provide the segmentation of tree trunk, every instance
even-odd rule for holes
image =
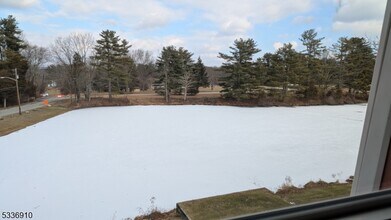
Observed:
[[[165,75],[165,95],[166,103],[169,103],[169,99],[168,88],[168,75],[166,70]]]
[[[282,94],[281,100],[285,100],[284,99],[286,96],[288,89],[288,83],[283,83]]]
[[[88,81],[86,89],[87,94],[86,98],[88,101],[89,103],[91,99],[92,85],[92,80],[91,71],[88,71]]]
[[[184,91],[184,101],[188,100],[187,99],[187,88],[188,90],[187,86],[185,86]]]
[[[40,88],[41,92],[43,89],[44,91],[46,87],[45,82],[45,74],[43,74],[42,77],[42,82]]]
[[[79,90],[80,89],[76,89],[76,95],[75,93],[76,97],[76,102],[79,103],[81,98],[81,94]]]
[[[76,79],[74,82],[75,92],[75,99],[76,103],[79,103],[80,99],[80,91],[77,84],[77,83]]]
[[[111,103],[112,97],[112,91],[111,78],[109,78],[109,85],[107,86],[109,86],[108,90],[109,96],[109,100]]]
[[[90,83],[88,86],[88,102],[92,101],[91,100],[91,96],[92,90],[91,86],[92,87]]]
[[[121,91],[120,82],[119,84],[119,80],[117,77],[116,82],[118,90],[120,93],[124,91],[122,89]]]
[[[90,85],[89,83],[86,87],[86,89],[84,93],[85,97],[85,100],[88,100],[89,103],[91,98],[91,92]]]
[[[7,106],[7,99],[5,98],[3,98],[3,108],[6,108]]]

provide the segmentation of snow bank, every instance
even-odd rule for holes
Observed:
[[[365,105],[338,106],[252,108],[200,106],[150,106],[97,108],[73,111],[0,138],[0,211],[32,211],[35,219],[106,219],[122,219],[126,217],[133,217],[150,206],[150,197],[156,197],[155,203],[159,208],[170,209],[175,207],[176,202],[261,187],[266,187],[274,191],[282,184],[286,176],[290,176],[296,185],[303,184],[311,180],[323,179],[327,181],[344,180],[354,172],[366,107]]]

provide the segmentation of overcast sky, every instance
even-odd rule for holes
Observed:
[[[343,36],[353,36],[368,37],[374,39],[380,36],[381,26],[387,0],[239,0],[126,0],[0,0],[0,17],[3,18],[11,14],[15,16],[28,42],[42,46],[49,46],[57,36],[65,36],[74,32],[91,32],[97,39],[99,32],[106,29],[115,30],[120,36],[131,42],[133,50],[140,48],[150,50],[157,56],[162,47],[170,45],[182,46],[194,53],[194,58],[200,56],[207,65],[221,65],[221,60],[217,58],[218,52],[227,52],[234,40],[241,37],[255,39],[262,51],[260,55],[266,52],[272,52],[284,43],[292,43],[298,50],[302,49],[299,39],[301,33],[306,30],[312,28],[316,29],[321,37],[325,37],[324,44],[329,46]]]

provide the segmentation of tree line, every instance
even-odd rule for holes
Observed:
[[[326,48],[322,42],[324,38],[318,37],[318,33],[313,29],[305,31],[302,35],[300,39],[305,49],[302,51],[296,51],[291,43],[285,44],[274,53],[266,53],[258,59],[254,59],[254,56],[261,51],[253,39],[238,39],[234,43],[229,54],[220,53],[218,56],[224,60],[222,68],[227,75],[221,79],[222,93],[224,97],[238,100],[262,98],[267,95],[275,97],[283,101],[288,95],[307,99],[331,96],[339,99],[347,89],[347,94],[354,97],[358,95],[363,98],[367,97],[371,82],[376,57],[377,45],[364,38],[354,37],[349,38],[345,37],[340,38],[337,43],[333,44],[331,48]]]
[[[345,92],[353,96],[366,96],[370,85],[378,45],[364,38],[353,37],[349,38],[345,37],[341,38],[330,48],[323,46],[323,40],[314,29],[308,30],[301,35],[300,40],[305,49],[297,52],[291,43],[285,44],[273,53],[265,53],[262,57],[254,58],[261,51],[253,39],[236,39],[228,54],[219,53],[218,57],[224,61],[218,71],[222,72],[221,77],[215,74],[215,70],[208,71],[200,57],[193,59],[193,53],[182,47],[168,46],[164,47],[156,60],[150,52],[142,49],[131,50],[132,45],[113,30],[103,30],[96,41],[90,33],[76,33],[63,37],[57,37],[49,48],[32,45],[22,38],[22,33],[15,18],[11,15],[0,20],[0,76],[13,77],[13,69],[18,69],[22,97],[36,97],[45,91],[48,84],[58,87],[65,94],[73,94],[73,101],[79,102],[84,94],[84,100],[90,100],[92,91],[107,92],[110,101],[114,93],[129,93],[136,89],[144,90],[153,89],[158,94],[163,96],[168,103],[173,95],[181,95],[185,101],[189,95],[196,95],[201,87],[213,86],[218,84],[223,88],[220,95],[224,98],[238,100],[261,99],[267,96],[282,100],[291,96],[307,99],[330,96],[341,97]],[[0,93],[4,99],[15,100],[14,82],[0,79]]]

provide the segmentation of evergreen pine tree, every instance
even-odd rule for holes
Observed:
[[[154,85],[154,89],[156,93],[160,94],[165,96],[166,102],[169,102],[172,89],[174,88],[173,83],[174,85],[175,72],[175,68],[176,52],[176,48],[173,46],[169,46],[167,47],[163,47],[161,54],[157,59],[156,64],[158,73],[159,73],[158,77]]]
[[[322,69],[322,62],[318,59],[322,56],[322,52],[325,48],[322,45],[322,41],[325,37],[317,38],[317,33],[314,29],[310,29],[305,31],[301,36],[300,40],[306,49],[303,51],[306,58],[307,68],[308,68],[306,79],[304,94],[307,98],[315,97],[318,93],[316,86],[320,84],[320,77]]]
[[[324,40],[324,37],[320,38],[317,38],[317,33],[314,29],[310,29],[303,32],[303,33],[301,36],[300,40],[305,47],[306,49],[304,50],[305,54],[306,55],[312,58],[315,58],[321,56],[322,51],[324,48],[322,45],[322,40]]]
[[[134,61],[130,56],[129,53],[129,49],[131,46],[127,40],[123,39],[121,42],[120,47],[120,56],[118,62],[118,70],[117,85],[118,89],[126,90],[126,92],[129,92],[135,89],[137,83],[136,74],[136,67]]]
[[[237,99],[237,100],[244,99],[249,99],[259,94],[260,88],[260,79],[259,74],[256,70],[256,66],[253,60],[254,55],[260,52],[254,40],[250,39],[245,40],[243,39],[239,39],[234,41],[234,46],[230,48],[230,55],[221,53],[219,53],[219,58],[225,59],[221,69],[228,75],[222,78],[220,85],[224,88],[221,92],[223,95],[223,97]]]
[[[262,84],[268,86],[275,87],[280,86],[280,81],[279,74],[282,70],[281,69],[280,62],[281,64],[280,58],[278,55],[271,53],[265,53],[263,57],[258,59],[258,68],[261,73],[264,72],[264,79]]]
[[[345,63],[346,69],[345,80],[345,85],[347,85],[350,91],[354,93],[358,91],[365,94],[369,91],[372,78],[375,61],[375,56],[370,44],[366,39],[355,37],[346,40],[346,54]]]
[[[172,94],[180,95],[185,90],[185,86],[190,89],[191,84],[188,83],[194,81],[194,76],[190,73],[192,73],[193,64],[192,55],[189,51],[181,47],[178,49],[172,45],[167,47],[163,47],[161,54],[158,58],[156,63],[158,72],[158,76],[156,81],[154,85],[155,92],[161,95],[165,95],[166,102],[169,102]],[[186,90],[186,95],[191,91]]]
[[[101,39],[97,40],[97,44],[94,49],[95,49],[95,54],[94,59],[96,60],[96,64],[98,68],[99,78],[107,81],[107,88],[109,95],[109,99],[112,100],[112,93],[113,87],[120,91],[122,84],[125,88],[129,82],[129,73],[123,69],[131,62],[127,55],[129,51],[130,46],[126,40],[121,41],[119,36],[117,36],[115,31],[109,30],[105,30],[100,33]]]
[[[15,78],[14,72],[16,68],[19,77],[18,81],[19,85],[19,89],[22,96],[24,95],[31,96],[35,97],[36,92],[36,88],[32,82],[27,81],[25,76],[28,68],[28,63],[26,59],[21,55],[21,49],[25,48],[26,46],[21,36],[22,32],[19,28],[16,20],[11,14],[6,18],[0,19],[0,76]],[[0,93],[4,99],[9,99],[12,103],[16,103],[15,82],[9,80],[0,80]]]
[[[82,57],[77,53],[75,53],[73,57],[73,59],[71,69],[71,73],[70,71],[71,76],[70,78],[72,81],[73,86],[70,88],[72,88],[76,91],[73,91],[76,97],[76,102],[78,102],[80,101],[81,93],[81,89],[82,89],[80,84],[81,79],[81,75],[84,70],[85,66],[85,64],[83,61]]]
[[[197,94],[199,91],[199,87],[208,87],[209,85],[208,75],[206,69],[205,65],[203,63],[201,58],[199,57],[197,61],[194,65],[193,71],[194,77],[194,81],[195,81],[189,92],[191,94]]]
[[[282,88],[282,92],[281,96],[282,100],[286,96],[288,89],[288,85],[291,84],[298,84],[299,80],[299,76],[302,72],[303,68],[303,64],[300,59],[300,55],[294,50],[292,44],[288,43],[290,44],[284,44],[283,47],[278,49],[276,53],[276,54],[278,58],[277,62],[281,62],[276,65],[279,67],[279,71],[277,74],[277,78],[280,83],[280,85]]]
[[[15,18],[11,15],[10,15],[6,18],[4,18],[0,20],[0,60],[5,60],[6,56],[6,50],[12,51],[18,53],[19,53],[21,49],[26,48],[26,44],[25,43],[22,39],[21,37],[22,31],[19,29],[18,24]]]
[[[342,88],[344,85],[344,77],[346,74],[346,65],[347,45],[347,39],[346,37],[343,37],[339,38],[338,42],[332,45],[332,51],[334,58],[335,56],[336,66],[335,79],[336,87],[339,93],[342,93]]]

